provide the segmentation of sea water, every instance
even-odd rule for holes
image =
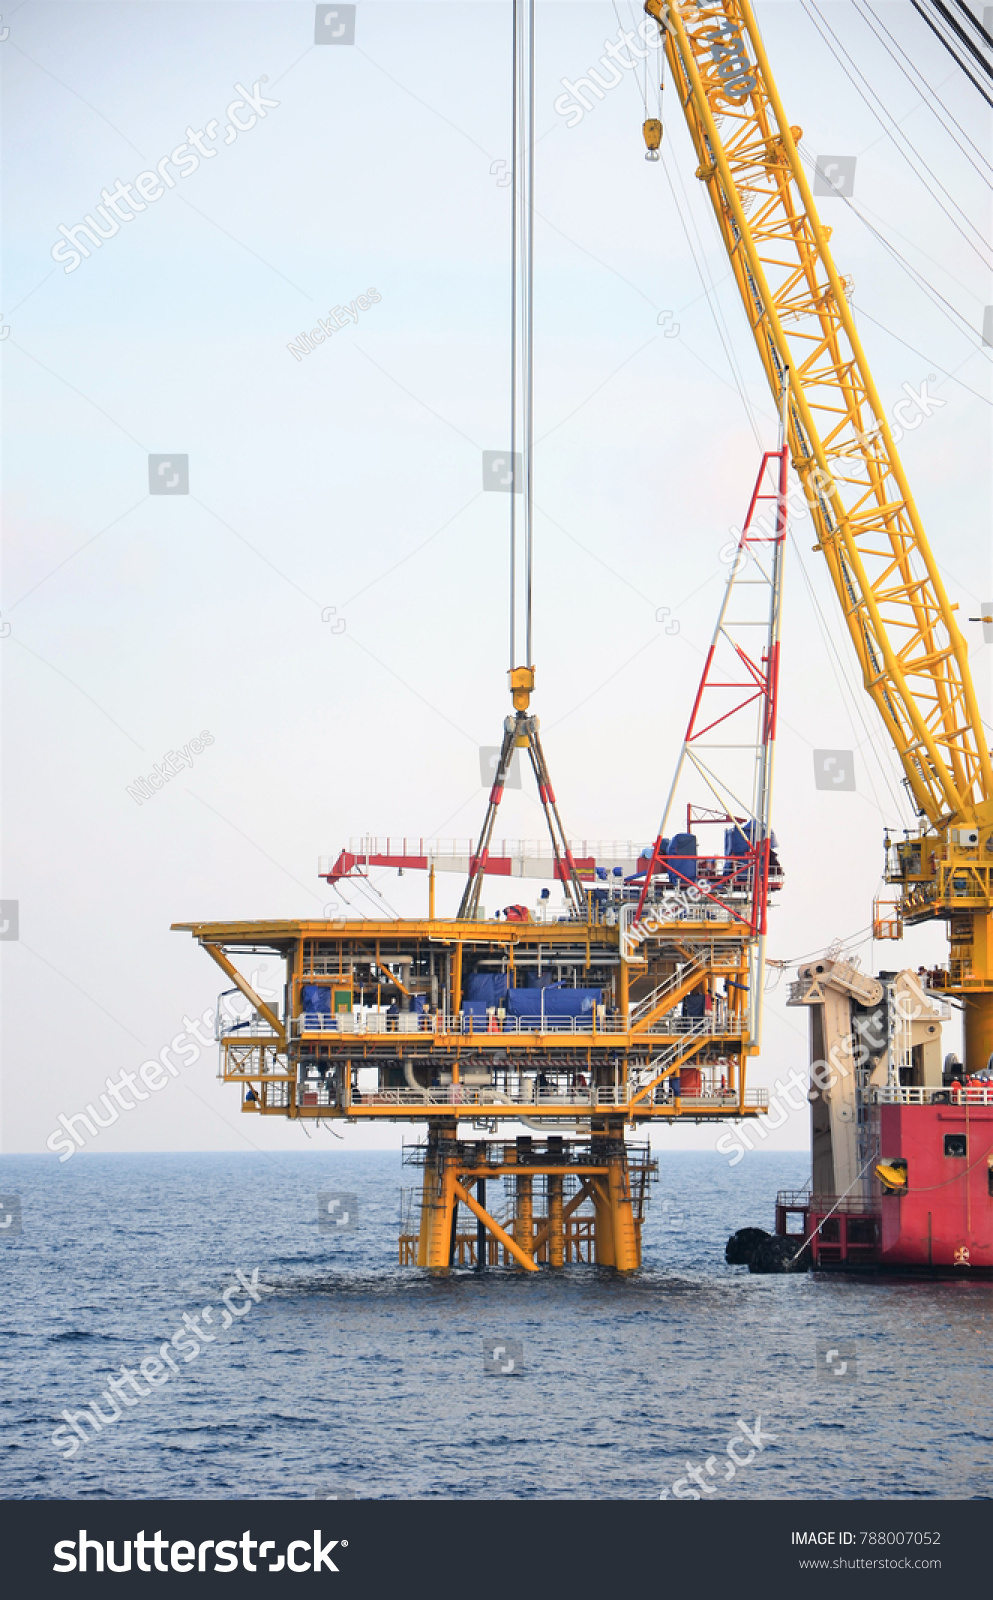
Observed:
[[[397,1265],[399,1190],[420,1178],[395,1152],[322,1151],[294,1154],[7,1157],[0,1160],[0,1191],[21,1197],[20,1231],[5,1230],[0,1243],[2,1353],[0,1491],[6,1498],[731,1498],[988,1498],[993,1477],[991,1286],[978,1281],[930,1282],[814,1274],[763,1278],[724,1263],[726,1236],[741,1225],[772,1226],[775,1190],[802,1186],[810,1166],[806,1154],[754,1154],[732,1169],[719,1154],[668,1154],[663,1143],[661,1181],[652,1191],[637,1277],[581,1265],[532,1275],[498,1268],[439,1277]],[[349,1220],[318,1228],[318,1193],[337,1199],[329,1214]]]

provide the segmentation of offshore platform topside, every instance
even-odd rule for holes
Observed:
[[[647,1185],[657,1169],[646,1146],[626,1142],[625,1135],[638,1126],[759,1116],[769,1102],[766,1090],[746,1088],[746,1061],[756,1048],[750,1000],[755,950],[734,908],[750,895],[748,863],[695,857],[695,877],[715,895],[690,902],[648,904],[635,931],[638,888],[623,884],[585,892],[584,907],[536,920],[288,921],[184,924],[251,1005],[248,1021],[217,1003],[222,1077],[240,1087],[244,1113],[310,1121],[427,1124],[427,1139],[410,1158],[424,1166],[419,1209],[408,1207],[401,1233],[400,1262],[438,1269],[464,1265],[594,1262],[624,1271],[637,1270]],[[263,954],[283,960],[285,979],[281,998],[266,1002],[234,963]],[[529,1131],[505,1141],[491,1137],[508,1121]],[[502,1205],[487,1197],[502,1179]]]

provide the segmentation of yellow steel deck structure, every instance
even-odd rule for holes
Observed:
[[[442,1271],[467,1253],[457,1226],[460,1205],[479,1223],[478,1262],[503,1259],[527,1268],[582,1258],[581,1239],[590,1234],[597,1262],[630,1272],[640,1264],[640,1226],[650,1159],[638,1160],[635,1188],[624,1134],[639,1125],[754,1117],[767,1107],[767,1091],[746,1088],[746,1059],[758,1049],[753,1032],[750,930],[726,906],[685,904],[668,922],[648,914],[632,932],[633,905],[605,908],[589,898],[586,918],[519,922],[433,918],[392,921],[260,921],[176,924],[198,941],[249,1004],[247,1020],[218,1003],[216,1027],[222,1079],[239,1086],[244,1114],[307,1120],[427,1124],[421,1211],[415,1248],[401,1245],[401,1257]],[[527,987],[539,996],[537,1015],[512,1015],[512,1003],[469,1010],[463,998],[474,974],[493,974],[512,991]],[[281,1000],[265,1001],[237,964],[260,954],[281,957],[286,975]],[[580,1016],[544,1015],[539,980],[600,994]],[[478,1198],[488,1178],[508,1180],[514,1204],[507,1227]],[[492,1134],[509,1122],[532,1132],[509,1143],[459,1137],[473,1131]],[[531,1196],[535,1179],[543,1188],[547,1212],[535,1214]]]

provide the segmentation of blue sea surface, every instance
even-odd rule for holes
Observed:
[[[158,1156],[2,1157],[0,1191],[22,1197],[22,1231],[0,1241],[3,1276],[0,1494],[7,1498],[614,1498],[989,1498],[993,1474],[991,1285],[817,1276],[757,1277],[723,1262],[727,1234],[748,1223],[771,1228],[776,1188],[802,1186],[810,1165],[806,1154],[756,1153],[733,1169],[718,1155],[665,1152],[644,1231],[644,1270],[635,1278],[584,1266],[530,1275],[498,1269],[439,1277],[397,1265],[398,1194],[420,1176],[392,1152]],[[135,1370],[184,1327],[185,1312],[210,1339],[169,1345],[176,1367],[156,1389],[139,1377],[129,1406],[100,1397],[122,1366]],[[353,1227],[319,1232],[317,1191],[351,1196]],[[83,1444],[64,1422],[96,1401],[108,1421],[96,1436],[83,1418]],[[496,1346],[522,1350],[510,1374],[489,1371]]]

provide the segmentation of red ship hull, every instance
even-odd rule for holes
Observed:
[[[983,1276],[993,1275],[993,1095],[984,1090],[963,1096],[952,1092],[920,1104],[874,1104],[870,1114],[877,1133],[880,1162],[906,1162],[906,1189],[885,1193],[878,1177],[872,1179],[872,1195],[865,1198],[782,1193],[777,1199],[776,1233],[808,1238],[812,1267],[823,1270],[885,1270]]]

